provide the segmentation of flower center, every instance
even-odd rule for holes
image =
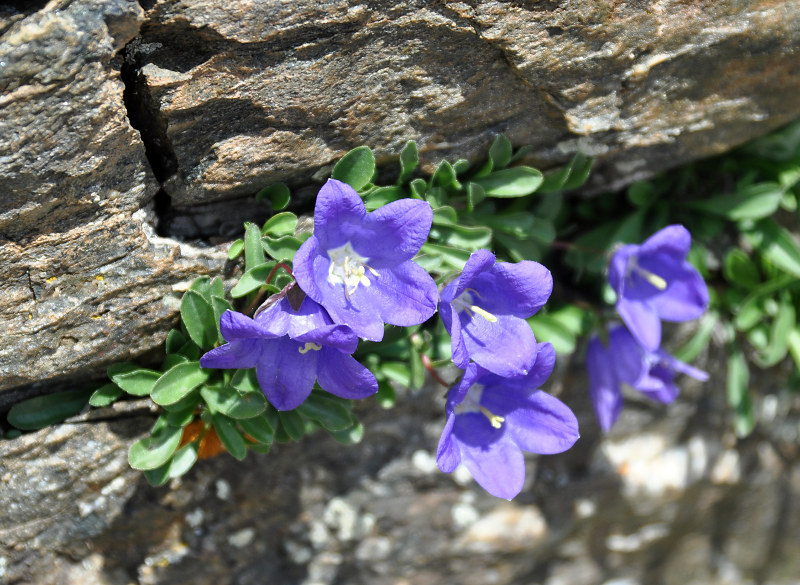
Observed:
[[[485,416],[489,421],[492,427],[499,430],[505,420],[504,417],[496,415],[480,404],[484,387],[476,384],[470,387],[466,396],[462,402],[454,408],[456,414],[468,412],[479,412]]]
[[[371,284],[366,275],[367,269],[373,276],[378,277],[378,272],[365,263],[370,259],[360,255],[352,249],[352,245],[348,242],[342,246],[327,251],[330,259],[330,263],[327,281],[334,285],[342,284],[347,298],[356,291],[359,284],[367,287]]]
[[[497,317],[473,303],[473,293],[476,297],[481,298],[479,293],[472,288],[466,290],[450,303],[455,307],[458,312],[466,311],[470,318],[473,318],[473,313],[481,316],[488,321],[493,323],[497,321]]]
[[[634,274],[636,274],[661,292],[667,288],[668,284],[666,280],[660,276],[650,271],[643,268],[639,265],[635,256],[631,256],[628,261],[626,269],[626,275],[629,279]]]

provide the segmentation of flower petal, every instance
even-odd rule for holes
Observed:
[[[319,355],[317,378],[322,389],[341,398],[352,399],[364,398],[374,394],[378,391],[378,384],[373,374],[365,367],[349,355],[343,354],[331,348],[323,347]]]
[[[641,378],[647,375],[648,366],[645,361],[645,350],[624,325],[617,325],[610,328],[608,341],[609,346],[605,356],[613,363],[608,367],[613,367],[617,378],[621,381],[635,387]]]
[[[299,342],[305,343],[310,342],[337,349],[341,353],[351,354],[356,350],[358,342],[358,337],[347,325],[326,325],[292,338]]]
[[[462,294],[471,284],[472,280],[482,273],[492,268],[495,263],[495,255],[489,251],[484,249],[480,249],[472,253],[467,261],[461,274],[456,279],[446,286],[442,292],[441,298],[449,303]]]
[[[688,253],[691,246],[691,236],[688,230],[684,226],[675,224],[666,227],[658,231],[645,241],[639,248],[638,253],[642,256],[646,256],[652,254],[663,253],[683,259]]]
[[[323,296],[322,292],[315,278],[315,275],[321,266],[327,279],[327,270],[331,260],[322,252],[318,239],[314,236],[312,236],[303,243],[295,254],[293,261],[293,275],[301,289],[312,299],[318,303],[324,305]]]
[[[286,337],[264,343],[262,354],[257,366],[256,374],[260,386],[270,403],[279,411],[292,410],[304,402],[311,392],[316,378],[318,351],[309,351],[300,354],[301,344]]]
[[[528,318],[537,312],[546,302],[552,293],[553,281],[550,271],[541,264],[531,261],[522,261],[517,263],[498,262],[489,270],[477,276],[470,285],[480,296],[474,301],[482,308],[494,314],[507,314],[522,318]]]
[[[237,368],[246,369],[255,367],[261,355],[262,340],[257,339],[243,339],[232,341],[209,351],[200,358],[200,365],[205,368],[230,369]]]
[[[603,431],[608,431],[615,423],[622,409],[623,400],[614,371],[614,364],[609,358],[608,353],[598,338],[594,337],[589,342],[586,355],[586,364],[590,385],[590,395],[598,420]]]
[[[451,337],[451,358],[454,364],[461,369],[465,369],[469,362],[469,355],[464,344],[460,319],[457,312],[453,306],[447,302],[441,301],[439,307],[439,313],[446,330]]]
[[[366,208],[361,198],[353,188],[345,183],[330,178],[320,190],[317,196],[314,212],[314,235],[318,240],[323,250],[335,248],[343,245],[352,239],[354,234],[358,233],[362,228],[366,214]]]
[[[561,401],[553,396],[542,391],[536,391],[528,397],[524,406],[507,414],[503,424],[514,441],[522,450],[534,453],[545,454],[551,454],[560,453],[572,447],[579,437],[578,422],[572,410]]]
[[[499,315],[493,323],[482,316],[474,314],[471,318],[464,313],[460,316],[464,343],[471,359],[488,370],[500,376],[514,376],[525,375],[534,365],[537,353],[537,346],[534,334],[525,320],[513,316]]]
[[[520,449],[506,433],[491,426],[484,415],[477,413],[467,413],[455,416],[454,435],[460,444],[461,460],[477,483],[492,495],[509,500],[518,495],[524,484],[525,465],[523,455]]]
[[[375,269],[393,266],[413,258],[427,239],[431,228],[433,213],[430,205],[427,201],[412,199],[402,199],[383,206],[367,215],[362,228],[353,236],[352,245],[358,253],[368,258],[368,263]]]
[[[322,306],[306,295],[297,311],[291,306],[288,296],[284,296],[257,314],[254,320],[266,330],[278,336],[288,335],[293,338],[312,330],[332,324],[332,320]],[[301,291],[299,295],[305,295]]]
[[[551,343],[547,342],[537,343],[537,353],[535,362],[527,377],[526,383],[530,384],[530,387],[537,388],[543,384],[551,374],[554,368],[556,359],[556,353]]]
[[[238,339],[269,338],[278,337],[268,331],[261,325],[249,317],[241,313],[227,309],[222,315],[220,321],[220,329],[223,337],[226,341],[230,341]]]
[[[680,278],[673,278],[668,280],[668,288],[661,294],[650,299],[650,304],[654,307],[661,319],[668,321],[677,322],[691,320],[699,317],[706,311],[709,301],[708,287],[700,274],[688,264]]]
[[[628,244],[621,247],[614,253],[609,264],[608,282],[614,290],[619,298],[625,295],[626,284],[627,268],[630,257],[636,253],[638,246]]]
[[[426,271],[413,261],[407,261],[393,268],[380,271],[379,276],[372,279],[370,287],[359,287],[363,300],[378,308],[379,316],[384,322],[399,326],[411,326],[423,323],[435,313],[438,303],[438,290],[432,278]]]
[[[445,473],[450,473],[454,471],[461,462],[461,457],[459,445],[453,436],[452,432],[456,416],[452,411],[448,416],[438,444],[436,458],[439,469]]]
[[[646,302],[631,300],[623,297],[618,299],[616,307],[618,313],[631,333],[644,348],[650,351],[655,351],[659,347],[661,340],[661,322],[657,312]]]

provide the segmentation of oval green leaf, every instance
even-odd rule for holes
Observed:
[[[232,387],[210,386],[204,386],[200,391],[201,396],[212,410],[234,419],[246,419],[254,417],[264,412],[267,406],[267,400],[261,391],[242,394]]]
[[[232,420],[220,414],[213,414],[212,417],[214,427],[223,445],[228,452],[238,460],[242,460],[246,457],[247,448],[245,440],[241,433]]]
[[[15,427],[22,430],[36,430],[62,422],[66,419],[80,412],[87,403],[92,393],[91,391],[77,391],[61,392],[37,397],[19,402],[12,406],[7,415],[8,422]]]
[[[174,404],[191,393],[197,387],[208,379],[209,371],[201,368],[199,362],[192,361],[176,365],[161,376],[156,382],[151,393],[151,397],[154,402],[162,406]]]
[[[543,176],[541,172],[531,167],[521,166],[493,172],[486,176],[474,180],[483,188],[487,196],[502,198],[509,197],[519,197],[528,195],[533,193],[539,188],[543,181]]]
[[[202,349],[211,349],[217,340],[218,330],[212,305],[198,292],[190,289],[186,291],[182,299],[180,311],[182,320],[187,332],[192,340]]]
[[[182,429],[164,423],[151,435],[136,442],[129,448],[128,459],[131,467],[138,470],[153,470],[163,465],[170,459],[177,449],[182,436]]]
[[[359,146],[345,154],[336,164],[331,174],[331,178],[347,183],[357,191],[369,184],[375,171],[375,159],[371,150],[366,146]]]
[[[262,235],[266,235],[270,234],[278,236],[289,235],[293,235],[296,228],[298,219],[294,213],[288,212],[282,212],[274,215],[267,220],[262,229]]]

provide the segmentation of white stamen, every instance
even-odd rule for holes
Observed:
[[[351,244],[348,242],[342,246],[328,250],[330,263],[327,281],[334,285],[343,284],[345,295],[348,299],[357,289],[359,285],[368,287],[372,284],[366,275],[367,269],[375,277],[379,276],[378,272],[366,264],[369,259],[360,255],[354,251]]]

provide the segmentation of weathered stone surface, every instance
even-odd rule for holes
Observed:
[[[441,388],[429,387],[415,395],[402,394],[394,411],[363,406],[366,435],[361,445],[346,448],[321,435],[297,444],[275,446],[272,453],[238,462],[225,455],[200,462],[184,480],[164,488],[151,488],[126,466],[126,447],[145,432],[152,418],[133,407],[122,413],[95,411],[91,416],[119,418],[110,422],[68,424],[0,443],[0,576],[5,582],[47,584],[260,585],[264,583],[383,585],[484,584],[599,585],[605,583],[698,585],[795,584],[800,567],[795,545],[800,534],[800,467],[796,451],[796,431],[800,416],[799,398],[782,390],[782,380],[761,374],[754,385],[777,390],[757,402],[761,431],[737,444],[724,417],[723,364],[712,368],[712,379],[706,385],[686,384],[679,402],[667,407],[630,399],[615,431],[603,438],[593,418],[581,369],[562,359],[552,384],[579,415],[582,438],[567,454],[529,459],[526,487],[512,503],[490,497],[463,474],[444,475],[436,468],[434,453],[443,421]]]
[[[800,0],[766,0],[694,2],[671,0],[651,5],[594,0],[561,2],[431,2],[416,0],[397,2],[324,1],[241,3],[234,6],[215,0],[187,4],[176,0],[158,0],[148,12],[137,52],[141,89],[158,121],[157,141],[164,146],[165,185],[177,205],[250,194],[272,180],[302,181],[352,147],[368,143],[381,158],[398,153],[406,140],[416,139],[428,164],[445,157],[480,157],[496,132],[505,132],[517,144],[533,144],[533,162],[551,166],[578,149],[598,157],[594,188],[627,182],[692,159],[718,153],[800,115],[800,60]]]
[[[159,343],[175,318],[180,286],[200,274],[219,271],[225,256],[214,250],[182,257],[177,243],[155,239],[147,222],[154,220],[139,209],[154,195],[157,186],[146,160],[141,138],[128,122],[116,53],[136,34],[144,14],[138,3],[125,0],[83,0],[48,3],[46,7],[33,4],[19,13],[2,12],[0,50],[0,182],[4,191],[0,207],[0,327],[5,339],[0,354],[0,389],[43,381],[53,377],[80,373],[84,378],[108,363],[141,353]]]

